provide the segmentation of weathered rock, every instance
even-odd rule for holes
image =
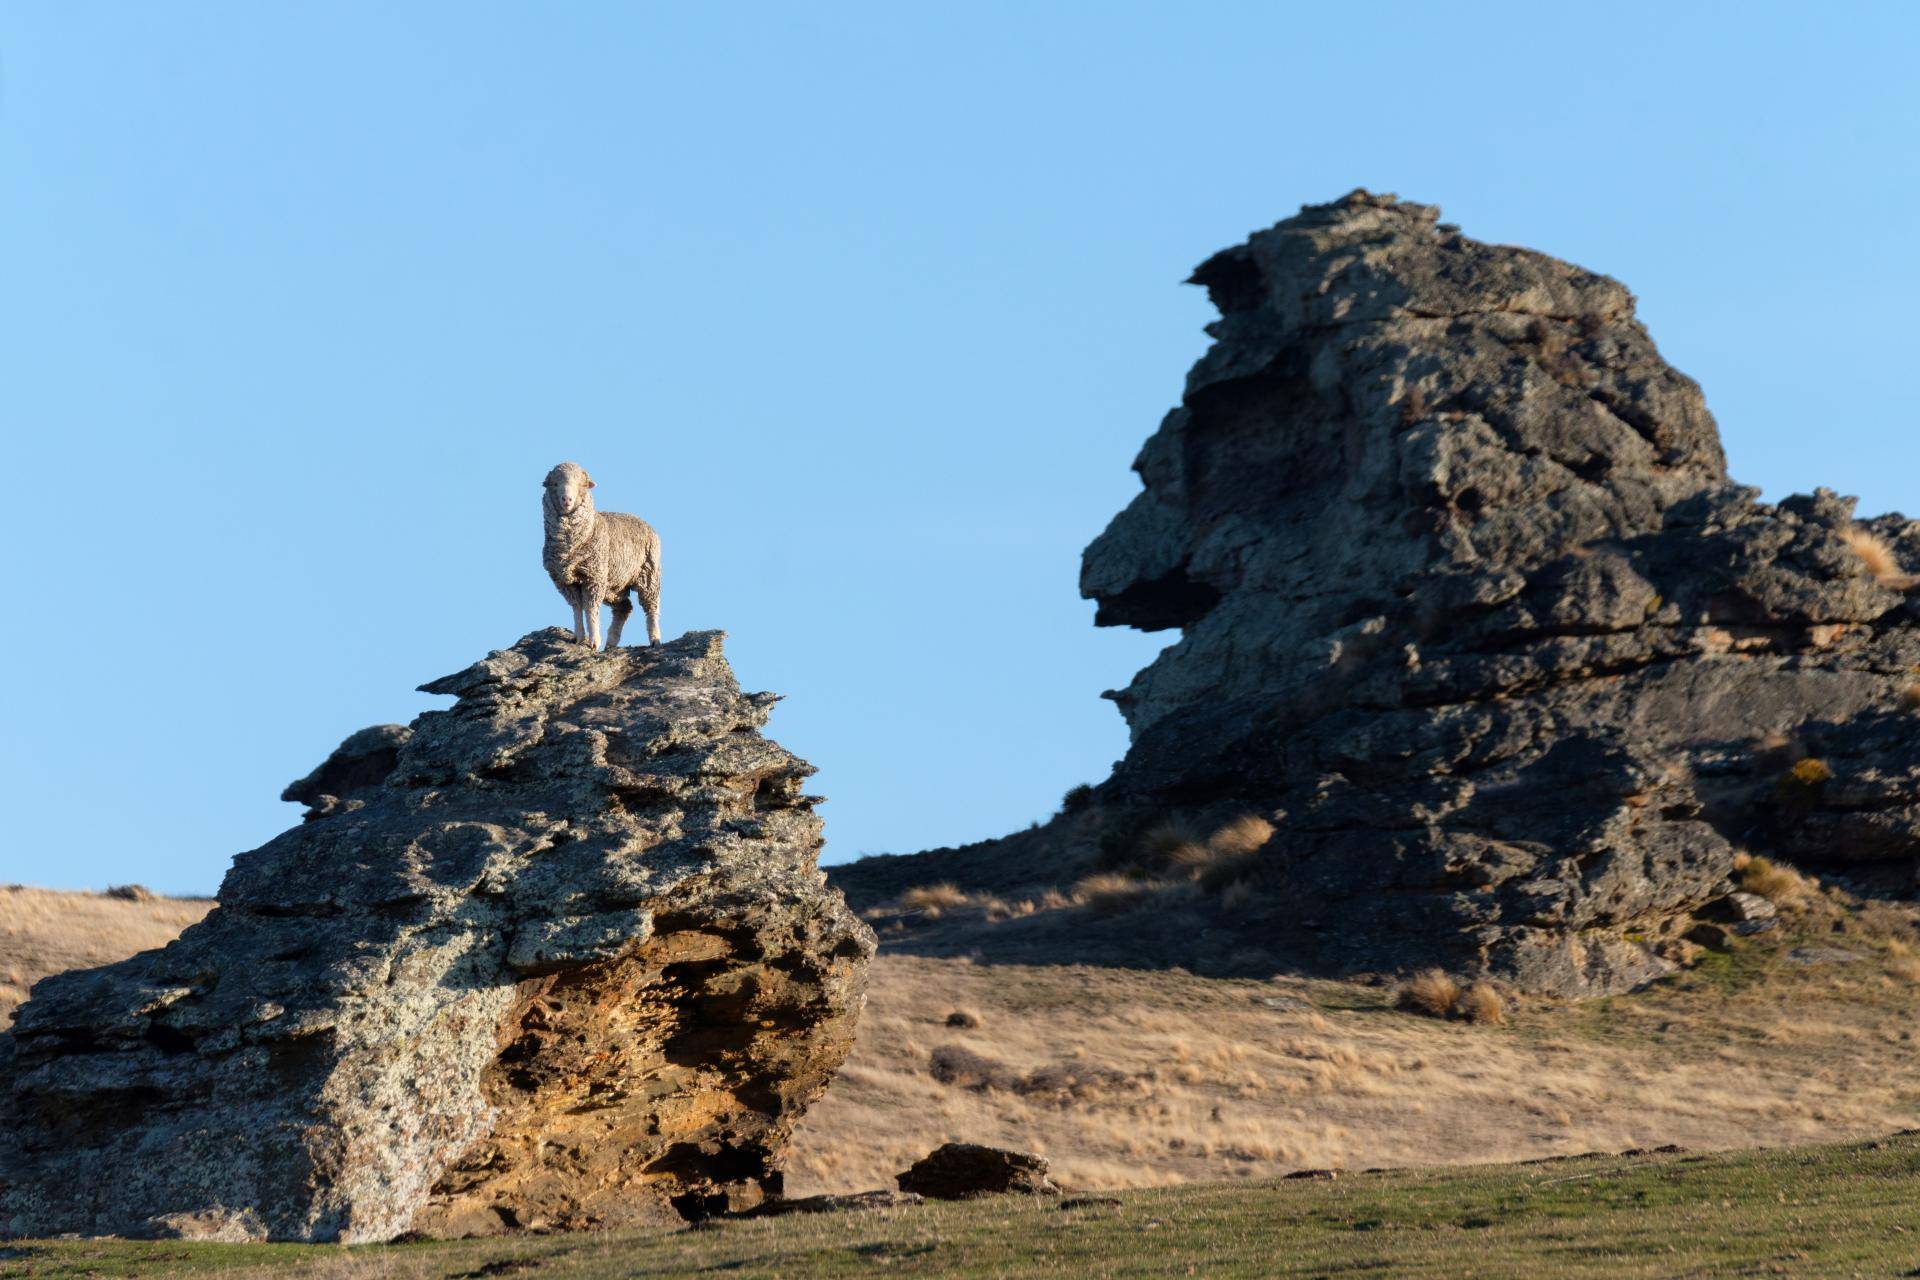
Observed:
[[[389,724],[369,727],[352,734],[310,773],[283,790],[281,800],[310,806],[304,817],[310,821],[363,801],[362,793],[376,789],[396,768],[400,752],[412,735],[408,726]]]
[[[927,1198],[953,1200],[988,1194],[1013,1193],[1054,1196],[1060,1189],[1048,1177],[1048,1162],[1039,1155],[975,1144],[948,1142],[921,1159],[895,1179],[901,1190]]]
[[[163,950],[40,982],[0,1050],[0,1231],[341,1241],[669,1221],[748,1206],[779,1187],[782,1143],[849,1050],[873,940],[815,868],[821,825],[801,784],[812,768],[760,735],[774,695],[740,693],[714,633],[595,655],[548,629],[424,689],[458,696],[455,707],[355,737],[288,795],[315,805],[308,821],[234,861],[212,913]]]
[[[1814,864],[1920,865],[1920,719],[1900,701],[1920,662],[1920,614],[1900,572],[1876,574],[1847,544],[1854,504],[1823,490],[1768,506],[1728,479],[1715,425],[1695,384],[1662,361],[1620,283],[1538,253],[1467,240],[1427,207],[1360,192],[1289,219],[1204,262],[1195,274],[1222,313],[1181,399],[1135,461],[1144,489],[1085,552],[1081,585],[1102,623],[1181,633],[1116,699],[1133,739],[1112,777],[1044,828],[978,848],[834,874],[862,898],[908,875],[1012,893],[1053,867],[1057,880],[1141,858],[1142,834],[1171,818],[1201,830],[1251,809],[1277,824],[1231,917],[1177,922],[1158,938],[1143,914],[1081,931],[1078,944],[1206,968],[1239,948],[1349,971],[1431,964],[1490,971],[1526,989],[1573,996],[1631,989],[1671,969],[1660,944],[1686,930],[1692,913],[1729,894],[1736,844]],[[1866,523],[1905,565],[1920,563],[1920,525],[1893,515]],[[1012,921],[1009,937],[1038,933],[1043,921]],[[1819,757],[1789,776],[1796,751]]]

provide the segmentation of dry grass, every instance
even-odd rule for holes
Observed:
[[[968,894],[949,881],[929,885],[913,887],[901,893],[897,900],[898,907],[903,910],[919,912],[931,919],[936,919],[945,911],[967,904],[971,900]]]
[[[1268,819],[1249,812],[1222,825],[1202,841],[1186,826],[1169,822],[1152,829],[1141,841],[1140,858],[1147,867],[1181,876],[1212,890],[1224,890],[1244,878],[1251,870],[1254,862],[1271,838],[1275,829]]]
[[[1142,904],[1143,899],[1161,886],[1154,882],[1115,872],[1100,872],[1085,877],[1076,883],[1070,896],[1072,903],[1098,914],[1117,914]]]
[[[136,952],[162,946],[212,908],[212,902],[161,898],[141,900],[117,892],[113,896],[0,886],[0,1027],[11,1023],[13,1009],[24,1000],[32,983],[52,973],[113,962]]]
[[[1768,899],[1781,908],[1792,908],[1804,905],[1819,894],[1818,887],[1794,869],[1762,857],[1747,856],[1737,864],[1736,875],[1741,889]]]
[[[1487,1025],[1498,1024],[1505,1022],[1505,1002],[1495,987],[1490,982],[1480,981],[1472,984],[1459,994],[1452,1007],[1453,1015],[1471,1023]]]
[[[1403,982],[1396,992],[1395,1004],[1397,1008],[1438,1018],[1449,1017],[1461,994],[1461,989],[1457,981],[1440,969],[1434,968],[1420,972]]]
[[[1880,584],[1896,590],[1907,590],[1916,584],[1915,577],[1904,572],[1893,549],[1880,537],[1864,529],[1854,526],[1840,532],[1840,538],[1862,563],[1872,577]]]

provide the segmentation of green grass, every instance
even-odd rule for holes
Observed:
[[[1869,1143],[1709,1155],[1575,1157],[1542,1163],[1347,1175],[1335,1181],[1232,1183],[1122,1193],[1119,1205],[1061,1209],[1056,1202],[1008,1198],[868,1213],[729,1222],[694,1230],[629,1232],[360,1247],[61,1241],[0,1244],[0,1276],[21,1277],[289,1275],[397,1280],[514,1276],[534,1280],[698,1275],[796,1278],[886,1275],[1025,1277],[1202,1275],[1212,1277],[1557,1277],[1900,1276],[1920,1272],[1920,1135]]]

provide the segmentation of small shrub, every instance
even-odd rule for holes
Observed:
[[[1068,790],[1063,797],[1060,808],[1063,813],[1074,813],[1084,809],[1091,803],[1094,795],[1094,788],[1088,784],[1079,784]]]
[[[964,905],[970,900],[968,894],[949,881],[910,888],[899,895],[897,902],[902,910],[920,912],[929,919],[938,919],[943,911]]]
[[[1803,901],[1813,893],[1814,889],[1807,879],[1792,868],[1777,864],[1764,857],[1749,856],[1744,864],[1737,868],[1736,875],[1741,889],[1768,899],[1778,906],[1792,905]]]
[[[1009,1088],[1016,1078],[1004,1064],[959,1045],[945,1045],[932,1050],[929,1062],[929,1073],[940,1083],[969,1089]]]
[[[136,902],[146,902],[153,901],[157,895],[143,885],[137,884],[129,884],[109,887],[105,892],[104,896],[117,899]]]
[[[1807,796],[1833,777],[1832,768],[1819,758],[1809,757],[1794,764],[1780,780],[1776,788],[1783,796],[1789,798]]]
[[[1440,1018],[1447,1017],[1462,992],[1456,980],[1437,967],[1418,973],[1404,982],[1396,993],[1395,1004],[1397,1008]]]
[[[1479,981],[1472,984],[1459,994],[1450,1009],[1451,1015],[1475,1024],[1499,1024],[1505,1021],[1504,1002],[1496,988],[1491,983]]]
[[[972,1029],[978,1028],[981,1024],[980,1015],[969,1009],[962,1008],[954,1010],[947,1015],[944,1021],[946,1026],[953,1028]]]

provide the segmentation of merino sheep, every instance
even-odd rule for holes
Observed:
[[[565,461],[550,471],[544,481],[542,505],[544,530],[543,565],[559,591],[572,607],[575,638],[600,648],[602,603],[613,607],[612,624],[606,638],[606,649],[617,646],[633,604],[628,593],[637,593],[646,617],[650,643],[659,644],[660,540],[648,523],[629,514],[596,512],[590,490],[596,486],[583,468]]]

